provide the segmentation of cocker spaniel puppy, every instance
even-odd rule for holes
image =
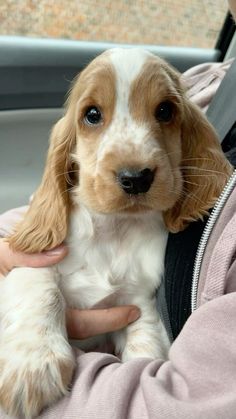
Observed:
[[[123,362],[136,357],[157,357],[166,358],[169,346],[167,335],[155,306],[155,293],[160,284],[163,273],[163,262],[168,231],[177,232],[183,229],[191,222],[204,216],[220,194],[232,169],[223,155],[214,131],[200,111],[186,97],[177,72],[161,59],[141,49],[114,49],[104,53],[91,62],[75,81],[70,93],[64,117],[56,124],[52,132],[47,162],[41,185],[36,193],[25,218],[9,241],[12,248],[29,253],[51,249],[66,240],[70,250],[69,255],[55,267],[35,269],[31,268],[15,268],[0,285],[1,334],[0,339],[0,404],[10,414],[31,417],[67,393],[75,365],[72,349],[68,342],[65,324],[65,307],[91,308],[98,304],[135,304],[141,308],[141,317],[124,331],[113,333],[111,339]]]

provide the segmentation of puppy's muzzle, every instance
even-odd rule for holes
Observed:
[[[152,170],[148,168],[142,169],[144,170],[123,169],[117,174],[118,181],[122,189],[128,194],[136,195],[136,194],[148,192],[154,179],[155,174],[155,170]]]

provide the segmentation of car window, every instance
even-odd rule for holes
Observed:
[[[68,39],[92,41],[103,41],[119,43],[129,43],[208,48],[214,47],[227,12],[227,0],[148,0],[85,0],[81,1],[75,0],[24,0],[5,0],[0,2],[0,35],[16,35],[36,37],[64,38]]]

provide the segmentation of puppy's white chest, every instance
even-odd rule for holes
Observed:
[[[61,286],[68,304],[77,307],[84,308],[93,306],[106,298],[112,305],[129,303],[133,302],[133,297],[139,295],[150,296],[159,285],[163,271],[163,263],[167,234],[164,228],[163,223],[159,214],[152,214],[135,217],[129,216],[125,217],[103,216],[93,217],[83,208],[75,213],[71,221],[71,232],[68,238],[70,249],[69,255],[59,266],[59,271],[62,275]]]

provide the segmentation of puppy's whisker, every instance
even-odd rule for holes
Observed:
[[[190,158],[186,158],[182,159],[182,162],[191,161],[204,161],[215,162],[215,160],[213,159],[202,157],[194,157]]]
[[[72,173],[79,173],[79,171],[77,170],[72,170],[64,172],[63,172],[56,175],[56,178],[60,176],[65,175]]]
[[[207,178],[211,177],[213,178],[218,174],[187,174],[187,176],[186,174],[187,178],[194,177],[200,177]]]
[[[64,194],[72,191],[75,187],[76,186],[72,185],[71,184],[72,188],[68,188],[63,191],[62,190],[62,194]]]
[[[211,169],[201,168],[194,166],[180,166],[180,169],[183,170],[190,170],[203,171],[209,173],[224,175],[225,177],[225,173],[220,171]]]
[[[186,196],[193,201],[198,203],[200,202],[203,206],[204,204],[204,202],[203,201],[199,199],[199,197],[194,194],[195,193],[188,191],[190,190],[184,187],[186,186],[183,186],[183,188],[180,192],[176,192],[176,191],[172,189],[168,191],[170,193],[174,195],[177,195],[180,199],[183,198],[183,199],[187,197]],[[185,183],[189,183],[198,186],[206,186],[204,185],[194,184],[191,182],[184,181]],[[155,202],[155,199],[154,200]]]
[[[203,187],[207,185],[192,182],[185,180],[183,182],[191,185],[198,186],[202,186]]]
[[[199,203],[204,206],[205,206],[205,202],[201,200],[197,195],[192,192],[191,192],[188,190],[183,191],[186,193],[184,195],[185,197],[188,196],[188,199],[194,201],[195,203]]]

